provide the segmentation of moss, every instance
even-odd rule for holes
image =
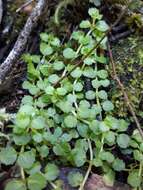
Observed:
[[[19,0],[21,1],[17,0],[13,0],[15,1],[9,1],[7,6],[7,10],[8,14],[7,17],[7,21],[8,23],[11,19],[16,17],[13,22],[14,22],[14,28],[15,32],[19,32],[23,26],[28,16],[24,11],[20,12],[21,13],[16,13],[16,10],[20,7],[25,3],[25,0]]]
[[[116,63],[116,67],[118,75],[123,83],[125,87],[128,94],[129,98],[132,103],[132,104],[136,111],[136,114],[139,115],[143,111],[143,107],[142,109],[141,106],[143,99],[143,48],[143,42],[142,44],[143,37],[139,37],[133,36],[132,37],[125,39],[121,40],[118,44],[112,46],[113,54]],[[112,100],[115,105],[115,114],[118,113],[118,116],[127,116],[128,113],[126,105],[123,99],[122,93],[121,92],[115,83],[113,81],[113,85],[111,91],[110,89],[110,94],[112,94]]]

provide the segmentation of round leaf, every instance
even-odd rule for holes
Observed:
[[[39,172],[40,173],[36,173],[30,176],[27,181],[29,190],[43,190],[46,186],[47,184],[46,179],[43,174]]]
[[[111,101],[107,100],[105,101],[104,101],[102,105],[104,110],[107,111],[112,111],[114,108],[114,106]]]
[[[57,166],[54,164],[49,163],[46,167],[45,170],[45,176],[48,181],[52,181],[56,179],[57,178],[59,174],[59,170]]]
[[[10,147],[5,147],[7,148],[2,148],[0,152],[0,162],[6,165],[11,165],[15,163],[13,162],[15,162],[17,158],[17,154],[14,148]]]
[[[31,125],[33,129],[43,129],[45,126],[45,119],[41,116],[37,116],[39,117],[34,118],[31,123]]]
[[[132,170],[129,174],[128,179],[127,180],[130,185],[135,188],[139,187],[141,183],[141,177],[139,177],[139,171],[137,170]]]
[[[125,162],[124,164],[123,160],[121,160],[117,158],[116,158],[113,163],[112,166],[115,171],[121,171],[125,169]]]
[[[121,134],[117,136],[117,144],[122,148],[127,148],[129,146],[130,138],[128,135],[125,134]]]
[[[41,52],[44,56],[51,55],[53,52],[52,46],[51,48],[48,44],[44,43],[41,43],[40,46],[40,50]]]
[[[19,180],[12,180],[8,182],[5,188],[5,190],[27,190],[26,185],[24,182],[25,181]]]
[[[77,123],[77,120],[75,116],[69,115],[70,116],[66,116],[64,120],[65,125],[69,128],[73,128],[76,127]]]
[[[32,167],[32,166],[35,161],[35,155],[32,151],[29,151],[21,153],[20,154],[18,158],[18,163],[22,168],[26,168],[27,169],[31,167]]]
[[[76,53],[73,49],[69,48],[66,48],[63,52],[63,56],[67,59],[72,59],[76,57]]]
[[[77,187],[82,183],[83,179],[83,175],[79,172],[70,172],[68,175],[68,180],[69,184],[73,187]]]

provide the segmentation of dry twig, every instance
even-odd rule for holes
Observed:
[[[3,13],[2,0],[0,0],[0,24],[1,24]]]
[[[31,4],[32,2],[33,4],[34,0],[29,0],[29,1],[25,3],[20,7],[16,10],[16,14],[17,13],[21,11]]]

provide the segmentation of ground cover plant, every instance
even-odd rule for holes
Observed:
[[[136,128],[129,134],[130,123],[130,119],[118,118],[114,117],[114,105],[108,96],[108,89],[111,84],[111,79],[109,75],[109,60],[106,54],[108,38],[106,36],[109,27],[105,21],[97,8],[93,7],[88,10],[89,19],[83,21],[79,24],[78,29],[74,30],[68,41],[63,42],[51,33],[44,32],[40,34],[40,41],[39,54],[34,55],[30,54],[24,54],[22,58],[27,64],[27,80],[22,84],[27,93],[22,99],[20,108],[16,115],[7,115],[4,110],[1,110],[0,115],[1,122],[11,118],[12,124],[8,125],[8,134],[0,133],[0,136],[4,142],[0,150],[0,162],[3,167],[7,167],[13,165],[18,168],[17,176],[6,184],[5,190],[42,190],[46,188],[49,183],[49,189],[63,190],[62,182],[59,180],[60,170],[61,166],[65,166],[78,168],[82,171],[70,172],[67,177],[70,185],[80,190],[83,190],[86,182],[91,172],[99,171],[108,186],[113,185],[119,174],[124,172],[126,177],[126,181],[132,188],[142,190],[143,172],[143,140],[138,130]],[[97,48],[94,46],[100,42]]]

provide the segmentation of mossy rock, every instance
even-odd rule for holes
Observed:
[[[116,44],[112,46],[112,49],[118,75],[123,83],[130,100],[135,110],[137,115],[143,115],[143,108],[141,105],[143,101],[143,49],[143,42],[142,44],[143,37],[140,36],[136,37],[135,35],[125,39],[124,39],[120,41]],[[117,112],[118,116],[122,116],[124,117],[128,115],[128,110],[121,91],[115,82],[113,81],[112,89],[110,91],[111,97],[112,95],[112,100],[115,106],[115,115]]]

